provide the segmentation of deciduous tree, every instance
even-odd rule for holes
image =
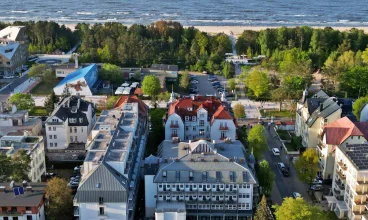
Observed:
[[[247,137],[248,137],[249,151],[250,149],[253,153],[256,159],[259,160],[261,157],[262,159],[262,154],[268,149],[263,125],[257,124],[251,129],[250,130]]]
[[[270,196],[272,191],[272,188],[274,183],[275,175],[271,169],[268,162],[266,160],[262,160],[257,168],[257,177],[259,181],[259,184],[262,188],[262,193],[267,196]]]
[[[142,89],[143,93],[150,96],[152,101],[156,107],[157,97],[160,92],[161,88],[161,87],[159,79],[154,75],[146,75],[143,80],[142,85]]]
[[[67,187],[67,181],[61,178],[53,177],[48,183],[46,189],[46,197],[48,200],[48,205],[46,211],[48,218],[55,220],[73,219],[73,198],[71,189]]]
[[[99,72],[99,77],[100,75],[101,79],[109,81],[114,84],[120,84],[124,82],[124,78],[123,73],[120,67],[112,64],[106,63],[104,63],[101,68]]]
[[[54,109],[54,104],[58,102],[58,98],[53,91],[47,98],[45,101],[44,105],[48,113],[51,113]]]
[[[245,83],[249,89],[251,89],[256,97],[259,97],[264,94],[268,92],[269,86],[269,80],[268,73],[261,71],[258,69],[254,69],[246,76]]]
[[[182,75],[181,74],[180,83],[180,87],[181,87],[186,90],[186,88],[187,90],[190,83],[190,77],[188,71],[184,71]]]
[[[239,119],[240,118],[244,118],[246,116],[245,113],[245,109],[243,104],[239,103],[238,103],[234,105],[233,110],[235,118]]]
[[[10,176],[11,176],[13,171],[13,167],[11,158],[6,155],[7,154],[1,153],[0,154],[0,165],[1,163],[0,170],[0,181],[5,182],[7,182],[8,181]]]
[[[294,199],[289,197],[285,198],[281,206],[279,205],[275,205],[274,207],[276,211],[275,212],[276,220],[327,220],[327,214],[321,210],[318,206],[312,205],[308,203],[302,198],[298,198]]]
[[[231,91],[235,90],[236,84],[236,82],[234,78],[233,78],[228,81],[228,85],[230,90]]]
[[[27,151],[23,149],[20,149],[13,155],[12,160],[13,161],[12,166],[13,166],[12,179],[16,181],[21,181],[26,179],[30,179],[28,177],[29,170],[30,172],[30,167],[31,159],[29,154],[27,154]]]
[[[318,155],[315,149],[309,148],[307,150],[303,152],[302,156],[296,161],[295,165],[299,180],[303,182],[307,183],[312,186],[313,180],[314,180],[319,169],[318,165],[319,159]]]
[[[272,219],[271,214],[267,205],[267,201],[265,195],[263,195],[261,200],[258,205],[257,210],[254,217],[254,220],[270,220]]]
[[[35,103],[30,94],[16,93],[10,97],[9,101],[11,104],[15,104],[18,110],[29,110],[35,106]]]

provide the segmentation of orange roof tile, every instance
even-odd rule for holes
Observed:
[[[233,119],[229,113],[227,112],[223,106],[220,106],[216,112],[214,113],[213,118],[214,119]]]
[[[146,104],[142,101],[135,95],[130,96],[126,95],[123,95],[118,99],[113,108],[120,108],[126,103],[138,103],[139,113],[143,115],[145,115],[147,114],[147,110],[148,108]]]
[[[334,145],[338,145],[344,142],[348,137],[353,136],[365,136],[362,132],[349,118],[345,117],[342,118],[337,120],[323,127],[323,133],[326,137],[326,143],[329,144]]]

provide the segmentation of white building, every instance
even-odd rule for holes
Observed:
[[[64,94],[66,90],[72,95],[77,95],[78,93],[82,96],[89,96],[93,95],[93,87],[97,81],[98,77],[98,71],[97,66],[96,64],[92,64],[88,66],[74,71],[74,72],[70,73],[59,83],[53,89],[56,95],[60,96]]]
[[[333,196],[326,197],[330,211],[334,211],[339,218],[346,218],[351,220],[366,219],[368,213],[367,208],[368,182],[368,144],[348,144],[344,145],[340,145],[336,148],[335,165],[332,187]]]
[[[319,162],[320,170],[319,175],[324,179],[332,179],[334,171],[335,157],[335,149],[339,146],[344,146],[348,144],[362,144],[368,141],[368,122],[353,122],[347,117],[343,117],[323,127],[320,131],[318,135],[318,143],[317,148],[320,160]]]
[[[228,138],[232,140],[236,140],[236,128],[233,117],[227,112],[225,103],[215,97],[210,97],[194,96],[173,101],[170,105],[169,108],[167,120],[165,124],[165,140],[170,140],[173,138],[177,137],[181,140],[194,140],[201,139],[222,140]]]
[[[46,121],[45,126],[47,142],[47,148],[49,152],[57,152],[60,150],[74,149],[75,150],[82,150],[82,152],[85,152],[85,144],[87,141],[88,136],[94,125],[96,120],[95,115],[95,111],[92,103],[86,101],[82,99],[78,96],[71,96],[63,99],[57,104],[57,106],[51,115]]]
[[[45,193],[46,183],[40,183],[27,182],[23,183],[14,183],[13,187],[10,186],[10,183],[0,183],[0,219],[3,220],[17,219],[22,220],[45,220],[45,199],[44,197]],[[14,187],[24,187],[25,194],[18,196],[15,198],[13,190]]]
[[[24,133],[31,136],[36,136],[41,134],[42,124],[41,119],[37,118],[30,118],[28,111],[24,110],[17,110],[16,106],[14,105],[8,108],[6,104],[0,104],[0,136],[9,135],[24,135]]]
[[[159,146],[158,154],[159,158],[152,155],[145,160],[145,186],[146,192],[145,197],[146,217],[159,220],[174,219],[229,219],[252,219],[253,198],[256,193],[257,182],[251,170],[246,163],[245,157],[243,151],[244,146],[238,141],[218,141],[208,142],[204,140],[200,140],[196,142],[178,142],[166,140]]]
[[[41,182],[42,175],[46,175],[45,154],[44,145],[44,141],[42,136],[3,136],[0,140],[0,151],[4,153],[8,156],[11,157],[18,151],[22,149],[26,150],[27,154],[30,155],[31,159],[30,170],[28,176],[29,180],[33,182]]]
[[[118,100],[115,110],[104,110],[95,125],[91,133],[91,139],[88,145],[88,152],[81,170],[83,175],[74,200],[75,212],[75,216],[82,220],[97,219],[134,219],[135,210],[140,181],[140,162],[144,155],[146,140],[148,133],[148,107],[141,102],[136,102],[125,97]]]
[[[365,103],[361,109],[360,112],[360,122],[368,122],[368,103]]]

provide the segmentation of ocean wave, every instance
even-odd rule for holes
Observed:
[[[18,13],[25,14],[30,12],[28,11],[18,10],[14,10],[10,12],[14,13]]]
[[[115,13],[117,14],[121,14],[126,15],[130,14],[130,12],[123,11],[119,11]]]
[[[58,13],[63,13],[63,11],[61,10],[59,11],[56,12]]]
[[[116,21],[118,19],[116,18],[108,18],[105,20],[110,21]]]
[[[94,13],[90,12],[78,12],[75,14],[82,15],[94,15]]]
[[[168,17],[175,17],[179,15],[176,13],[168,14],[170,13],[164,13],[160,14],[161,16]]]
[[[144,13],[141,15],[148,16],[154,16],[156,14],[152,13]]]

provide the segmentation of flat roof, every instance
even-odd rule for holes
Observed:
[[[14,199],[14,193],[11,187],[9,182],[5,183],[0,183],[0,186],[4,186],[5,188],[5,192],[0,192],[0,206],[3,207],[12,207],[10,206],[17,207],[24,206],[31,207],[38,206],[43,198],[47,184],[48,183],[28,183],[29,186],[32,186],[32,191],[27,191],[25,188],[25,194],[23,195],[18,196]],[[22,186],[22,184],[20,183],[16,183],[15,186]]]

